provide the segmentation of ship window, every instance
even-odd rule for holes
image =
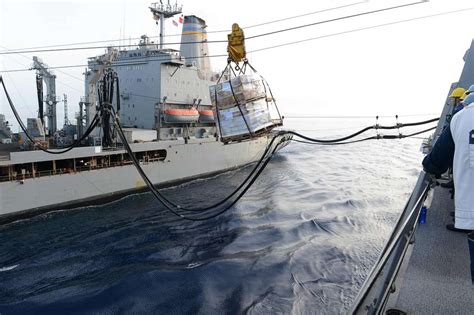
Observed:
[[[137,78],[137,82],[139,83],[143,81],[142,80],[141,78]]]

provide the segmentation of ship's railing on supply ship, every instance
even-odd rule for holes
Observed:
[[[416,185],[389,239],[386,243],[375,266],[371,271],[361,289],[352,307],[351,314],[384,314],[384,309],[390,295],[396,291],[394,283],[399,271],[409,245],[415,232],[421,208],[427,196],[430,186],[430,181],[428,176],[423,170],[419,177]]]
[[[23,170],[21,171],[11,171],[8,167],[5,169],[0,169],[0,182],[19,181],[34,178],[48,177],[56,175],[73,174],[80,172],[96,170],[131,165],[132,161],[122,154],[119,155],[99,156],[92,160],[92,158],[88,159],[88,164],[81,165],[77,165],[77,159],[64,160],[71,163],[60,165],[57,160],[55,169],[37,170],[38,163],[30,163],[18,166]],[[162,162],[166,160],[167,155],[166,150],[153,151],[137,152],[137,157],[141,163],[145,165],[151,163]],[[113,161],[112,156],[117,159]],[[48,161],[45,163],[52,163],[52,161]]]

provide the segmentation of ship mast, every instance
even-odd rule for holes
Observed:
[[[153,14],[154,19],[160,22],[160,30],[159,39],[160,37],[159,49],[163,49],[164,44],[165,28],[165,21],[166,19],[182,13],[182,5],[178,5],[176,0],[174,5],[170,4],[170,0],[167,1],[167,4],[163,4],[163,0],[160,0],[160,3],[151,3],[150,9]]]

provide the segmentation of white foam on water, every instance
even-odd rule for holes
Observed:
[[[12,266],[4,267],[0,267],[0,272],[9,271],[14,269],[20,265],[14,265]]]

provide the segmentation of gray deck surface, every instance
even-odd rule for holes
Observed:
[[[471,280],[469,251],[466,234],[448,231],[445,226],[453,222],[449,212],[454,210],[453,201],[450,197],[449,190],[441,187],[435,187],[432,204],[427,214],[427,221],[425,225],[419,225],[415,234],[415,241],[412,253],[405,274],[401,273],[402,282],[395,308],[411,314],[474,314],[474,287]]]

